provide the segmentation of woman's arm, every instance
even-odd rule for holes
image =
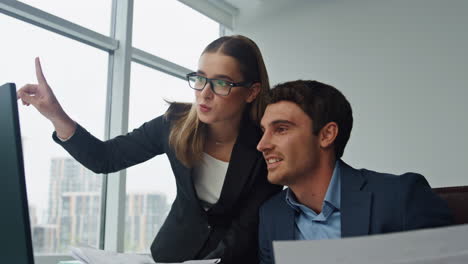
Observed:
[[[106,141],[99,140],[79,125],[78,124],[74,134],[70,139],[64,142],[58,139],[56,133],[53,134],[54,141],[62,146],[78,161],[86,167],[96,173],[106,173],[118,171],[139,163],[143,162],[155,156],[165,152],[165,148],[169,126],[168,122],[163,115],[146,123],[129,133]]]
[[[37,84],[28,84],[19,89],[17,93],[17,98],[21,100],[24,105],[32,105],[45,117],[51,121],[55,129],[53,137],[56,142],[61,145],[77,160],[86,167],[97,173],[105,173],[117,171],[147,160],[165,151],[165,139],[167,142],[167,132],[169,129],[169,123],[162,117],[157,118],[144,124],[130,133],[107,141],[102,141],[93,136],[69,117],[64,111],[47,82],[43,73],[39,59],[36,57],[35,62]]]

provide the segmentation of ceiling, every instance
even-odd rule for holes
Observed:
[[[239,23],[249,23],[253,22],[258,18],[266,16],[270,16],[276,13],[284,10],[302,2],[306,2],[309,0],[210,0],[215,1],[224,2],[238,9],[238,13],[237,20],[241,19],[243,21],[236,21]]]

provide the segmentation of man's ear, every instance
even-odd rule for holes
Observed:
[[[259,82],[255,82],[249,89],[249,95],[246,100],[247,103],[250,103],[254,101],[260,92],[261,90],[261,83]]]
[[[333,145],[334,142],[338,134],[339,130],[338,126],[336,122],[329,122],[320,130],[319,137],[320,143],[320,147],[324,148],[328,148]]]

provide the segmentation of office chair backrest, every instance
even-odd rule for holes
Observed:
[[[468,224],[468,186],[458,186],[454,187],[449,187],[433,188],[433,191],[436,193],[448,203],[448,207],[452,210],[455,220],[455,224]]]

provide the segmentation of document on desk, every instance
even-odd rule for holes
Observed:
[[[395,233],[328,240],[306,241],[277,241],[273,242],[275,264],[308,263],[312,260],[316,263],[327,264],[365,264],[369,263],[390,264],[440,264],[444,263],[457,264],[468,264],[468,224],[462,225]]]
[[[154,261],[151,256],[139,254],[118,253],[107,251],[90,248],[86,248],[80,247],[81,248],[71,247],[71,256],[84,264],[183,264],[213,264],[220,263],[220,259],[200,260],[191,260],[183,262],[175,263],[163,263]]]

